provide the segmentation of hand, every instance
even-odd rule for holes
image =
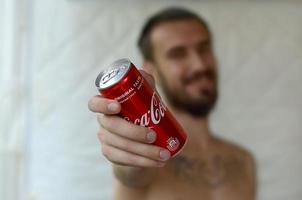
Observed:
[[[170,158],[170,152],[163,148],[150,144],[155,141],[157,136],[154,131],[145,127],[133,124],[116,115],[121,111],[121,106],[117,101],[105,98],[99,95],[91,98],[88,104],[89,109],[93,112],[100,113],[97,117],[100,127],[98,134],[99,141],[101,142],[102,152],[105,157],[110,161],[115,164],[138,167],[160,167],[164,166],[166,161]],[[154,80],[152,76],[141,70],[141,73],[151,86],[155,89],[154,85]]]

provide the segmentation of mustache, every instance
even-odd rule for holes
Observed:
[[[196,72],[187,76],[182,79],[183,84],[189,84],[193,82],[201,79],[206,78],[210,80],[216,80],[216,75],[215,71],[211,70],[204,70],[206,71],[202,71]]]

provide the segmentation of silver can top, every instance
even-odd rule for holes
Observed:
[[[131,61],[129,59],[123,58],[125,59],[121,59],[117,60],[111,64],[109,66],[107,69],[101,72],[100,73],[97,77],[95,81],[95,84],[97,88],[102,90],[103,89],[107,88],[115,84],[121,80],[127,73],[129,70],[131,65]]]

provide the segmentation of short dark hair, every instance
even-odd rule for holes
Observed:
[[[208,25],[206,21],[196,14],[186,9],[182,8],[175,7],[171,7],[163,10],[150,17],[147,21],[143,27],[138,40],[138,46],[140,51],[142,55],[145,60],[153,60],[153,55],[151,41],[150,36],[152,31],[155,27],[161,23],[188,19],[192,19],[197,20],[210,34],[210,31]]]

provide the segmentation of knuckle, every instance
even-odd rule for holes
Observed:
[[[91,98],[88,102],[88,106],[89,110],[91,110],[92,112],[96,112],[100,109],[98,109],[99,105],[100,98],[99,100],[98,96],[95,96]]]
[[[131,152],[135,149],[134,145],[132,143],[132,145],[126,140],[121,140],[120,143],[120,147],[126,151]]]
[[[89,110],[92,111],[93,111],[93,105],[92,98],[88,101],[88,105],[87,105]]]
[[[106,158],[110,159],[110,147],[106,145],[103,144],[101,148],[103,154]]]
[[[109,116],[111,117],[108,117],[108,121],[109,125],[112,129],[116,129],[114,128],[121,126],[120,122],[118,118],[113,116]]]
[[[98,121],[101,127],[107,127],[108,125],[108,116],[104,115],[98,115]]]
[[[118,165],[124,166],[128,166],[128,165],[122,162],[111,160],[112,163]]]
[[[104,131],[100,130],[97,135],[98,135],[98,138],[101,143],[104,143],[105,141],[105,135]]]
[[[104,116],[103,114],[99,114],[101,115],[97,115],[97,120],[100,125],[103,126]]]
[[[139,165],[139,161],[138,160],[140,159],[136,159],[138,158],[134,156],[131,156],[127,157],[127,163],[131,163],[133,165]]]

